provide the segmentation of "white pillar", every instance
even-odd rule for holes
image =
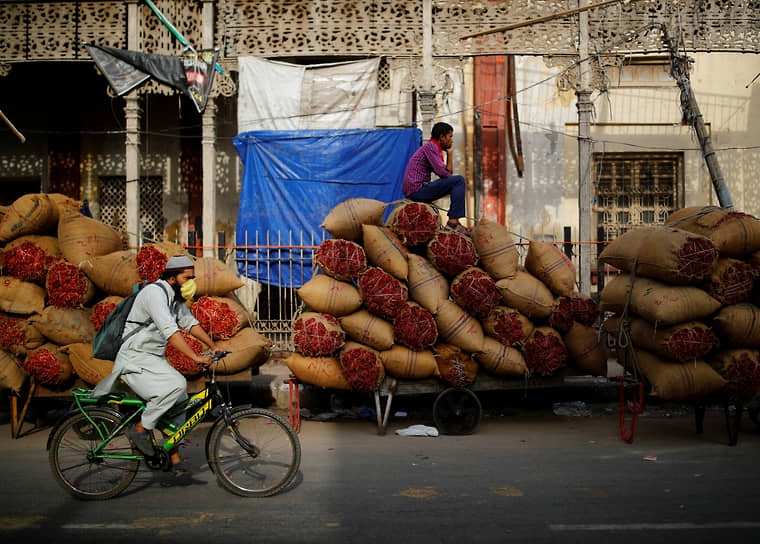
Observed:
[[[214,98],[210,96],[202,116],[202,190],[203,202],[202,209],[203,257],[215,257],[215,251],[211,246],[216,245],[216,128],[215,124],[216,108]],[[205,50],[214,47],[214,3],[209,0],[204,0],[202,16],[202,45]]]
[[[422,48],[422,84],[419,93],[419,103],[422,120],[422,127],[423,139],[429,139],[433,121],[437,113],[437,106],[433,89],[433,52],[432,29],[432,0],[423,0],[423,16],[422,21],[423,25]]]
[[[590,124],[593,105],[590,98],[592,93],[589,63],[585,60],[588,56],[589,45],[588,24],[588,12],[584,11],[579,14],[579,56],[580,84],[576,92],[578,115],[578,169],[579,241],[579,275],[580,291],[585,294],[590,294],[591,286],[591,246],[588,242],[592,241],[591,222],[591,190],[590,173],[592,144],[590,137]],[[589,0],[579,0],[579,7],[585,6]]]
[[[135,247],[139,245],[142,237],[142,230],[140,220],[140,200],[139,181],[141,173],[140,168],[140,116],[141,112],[138,95],[135,90],[125,97],[126,145],[125,153],[126,197],[126,225],[130,247]],[[127,7],[127,49],[136,51],[138,47],[139,6],[136,1],[130,0]]]

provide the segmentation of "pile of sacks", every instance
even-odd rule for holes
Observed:
[[[760,271],[760,221],[744,213],[713,207],[680,209],[670,216],[664,226],[638,228],[627,232],[606,247],[599,259],[625,272],[606,285],[601,294],[601,309],[613,314],[602,324],[622,365],[635,376],[644,378],[651,385],[651,394],[663,399],[680,401],[700,398],[719,390],[726,390],[731,400],[748,401],[760,388],[760,293],[755,287],[755,280]]]
[[[92,386],[111,372],[113,362],[93,359],[92,338],[110,311],[139,284],[154,281],[161,275],[170,256],[187,254],[181,246],[166,242],[145,245],[136,251],[124,248],[121,234],[113,228],[80,213],[81,202],[59,194],[27,194],[0,212],[0,369],[0,387],[19,391],[30,374],[42,386],[57,389],[68,388],[77,376]],[[196,299],[187,302],[188,307],[217,342],[218,347],[232,352],[218,367],[220,373],[233,373],[263,363],[268,356],[270,341],[254,330],[247,312],[235,299],[233,291],[243,285],[240,279],[222,261],[198,257],[195,261],[197,290]],[[201,372],[192,362],[172,348],[167,348],[167,359],[183,374],[190,377]],[[193,347],[199,353],[207,348],[194,340]]]
[[[321,244],[314,257],[321,272],[296,291],[309,310],[295,317],[293,328],[294,351],[286,363],[300,381],[328,388],[375,391],[387,374],[400,379],[417,380],[438,377],[454,387],[471,384],[480,371],[502,376],[552,375],[565,366],[573,366],[588,374],[606,376],[608,351],[595,325],[599,314],[595,302],[575,290],[575,270],[570,260],[551,243],[531,241],[522,267],[513,235],[502,225],[483,218],[468,237],[441,227],[436,210],[428,204],[407,202],[397,205],[384,223],[385,202],[356,197],[337,205],[321,225],[334,237]]]

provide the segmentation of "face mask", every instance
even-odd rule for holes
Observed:
[[[180,293],[182,298],[186,300],[193,298],[197,290],[197,285],[194,279],[188,279],[180,288]]]

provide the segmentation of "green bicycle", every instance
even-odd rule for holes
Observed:
[[[167,438],[159,446],[154,443],[155,455],[145,456],[128,438],[124,431],[130,423],[137,422],[145,408],[145,401],[120,394],[112,394],[100,399],[90,397],[91,390],[78,388],[72,391],[74,398],[72,409],[52,430],[48,439],[49,463],[57,482],[76,498],[86,500],[101,500],[113,498],[125,490],[136,476],[140,461],[153,470],[168,470],[170,465],[168,452],[189,432],[205,419],[217,405],[221,412],[208,431],[205,448],[208,464],[222,486],[232,493],[246,497],[266,497],[278,493],[293,481],[300,465],[301,447],[297,434],[284,418],[266,409],[233,406],[224,396],[215,377],[215,363],[230,352],[217,352],[212,358],[212,363],[204,372],[209,380],[206,387],[166,413],[156,427]],[[169,420],[184,411],[188,416],[185,423],[178,427]]]

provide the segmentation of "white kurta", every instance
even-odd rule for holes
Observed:
[[[163,279],[142,288],[136,298],[125,325],[124,336],[149,321],[148,325],[142,328],[123,343],[117,355],[112,373],[101,381],[93,390],[92,396],[99,397],[111,393],[120,377],[140,398],[146,401],[146,408],[142,416],[142,424],[147,429],[153,429],[161,416],[173,406],[187,398],[187,385],[185,377],[171,366],[165,358],[165,352],[169,337],[181,329],[188,330],[199,323],[182,303],[176,300],[172,287]],[[181,424],[183,420],[181,415],[175,423]]]

